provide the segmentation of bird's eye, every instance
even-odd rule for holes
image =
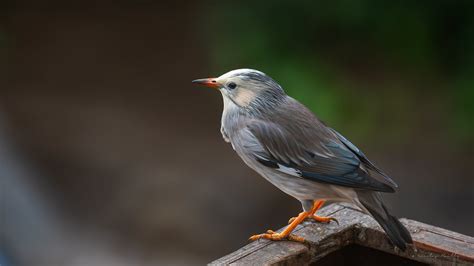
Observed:
[[[235,89],[237,86],[237,84],[233,82],[231,82],[227,85],[229,89]]]

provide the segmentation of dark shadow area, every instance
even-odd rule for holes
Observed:
[[[313,265],[323,266],[348,265],[362,265],[366,266],[377,265],[393,266],[402,265],[428,265],[426,264],[404,258],[384,252],[369,248],[358,245],[349,245],[345,247],[328,255],[312,264]]]

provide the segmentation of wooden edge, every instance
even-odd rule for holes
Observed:
[[[415,221],[406,219],[401,219],[411,231],[416,247],[432,254],[437,254],[438,257],[443,258],[452,258],[457,260],[455,261],[462,261],[474,263],[474,238],[469,236],[464,235],[441,228]]]
[[[210,263],[209,265],[236,265],[259,264],[271,265],[286,264],[306,264],[316,261],[330,253],[350,244],[357,244],[421,262],[440,265],[461,265],[474,263],[474,238],[444,229],[407,219],[400,220],[411,233],[416,247],[410,247],[405,252],[393,247],[379,225],[368,215],[349,204],[339,203],[326,206],[317,213],[322,216],[330,216],[338,219],[339,225],[334,223],[326,224],[312,222],[308,221],[296,228],[294,233],[305,238],[307,242],[306,244],[284,241],[259,240],[251,243],[232,253]]]
[[[286,245],[287,241],[277,242],[279,243],[266,240],[259,240],[250,243],[240,249],[221,258],[209,263],[209,265],[224,265],[235,263],[239,261],[253,253],[261,253],[266,252],[265,248],[269,246],[273,246]],[[338,211],[344,208],[343,206],[334,204],[326,207],[321,210],[322,215],[329,215]],[[308,247],[304,245],[298,244],[295,248],[295,253],[301,252],[303,250],[308,251]],[[298,234],[299,231],[302,230],[303,226],[299,226],[295,229],[294,233]],[[279,230],[280,232],[283,228]]]

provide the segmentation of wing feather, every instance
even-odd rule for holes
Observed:
[[[386,192],[394,192],[395,183],[371,163],[363,153],[339,134],[331,129],[325,130],[322,126],[312,128],[306,125],[300,128],[292,127],[285,127],[280,124],[258,120],[254,120],[247,125],[247,129],[262,147],[264,152],[260,152],[254,156],[262,165],[302,178],[316,182],[331,184],[355,188]],[[366,168],[383,174],[390,182],[382,182],[372,177]]]

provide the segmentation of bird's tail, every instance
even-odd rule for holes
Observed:
[[[413,242],[410,234],[407,229],[403,226],[397,218],[389,213],[387,209],[383,203],[380,193],[376,192],[368,191],[358,191],[357,193],[359,201],[365,208],[374,218],[380,225],[384,230],[393,244],[399,248],[404,251],[406,248],[407,244],[412,244]]]

